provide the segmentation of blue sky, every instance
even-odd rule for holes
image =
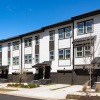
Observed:
[[[71,17],[87,12],[98,9],[100,9],[100,0],[0,0],[0,39],[3,39],[8,38],[13,36],[17,36],[17,35],[29,32],[40,28],[44,26],[45,26],[58,22],[68,19]]]

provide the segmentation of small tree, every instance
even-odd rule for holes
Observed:
[[[19,79],[19,83],[21,83],[27,81],[27,77],[28,79],[27,74],[27,70],[23,69],[21,69],[17,71]]]
[[[89,74],[89,78],[90,77],[89,79],[90,83],[89,81],[90,89],[90,96],[91,94],[91,82],[92,78],[91,78],[93,73],[95,69],[94,68],[98,63],[99,59],[94,63],[93,64],[93,59],[95,58],[95,54],[96,54],[98,58],[100,55],[100,36],[98,40],[95,40],[98,38],[96,36],[92,36],[91,33],[89,37],[91,38],[87,38],[85,41],[85,49],[88,50],[83,53],[85,53],[85,57],[83,58],[85,65],[85,70],[86,68]],[[98,56],[96,53],[98,49]],[[90,49],[90,53],[89,51]],[[93,37],[93,38],[92,39],[92,37]]]

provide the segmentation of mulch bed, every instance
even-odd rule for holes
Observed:
[[[93,96],[89,97],[83,96],[82,97],[81,96],[79,100],[100,100],[100,97],[98,96]]]

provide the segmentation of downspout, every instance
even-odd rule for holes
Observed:
[[[75,81],[74,77],[75,79],[74,74],[75,76],[74,67],[74,19],[73,21],[73,27],[72,32],[73,40],[72,44],[73,42],[73,58],[72,65],[73,63],[72,75],[72,84],[74,84],[74,79]]]
[[[20,39],[21,43],[20,41],[21,45],[21,52],[20,50],[21,58],[21,70],[20,68],[21,71],[21,75],[22,73],[22,54],[23,56],[22,52],[23,48],[22,50],[22,36],[20,36]],[[20,77],[20,83],[22,83],[22,79]]]

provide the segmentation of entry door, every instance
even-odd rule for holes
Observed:
[[[45,66],[45,79],[49,79],[50,77],[50,66]]]
[[[38,79],[43,79],[43,68],[39,68],[38,77]]]

